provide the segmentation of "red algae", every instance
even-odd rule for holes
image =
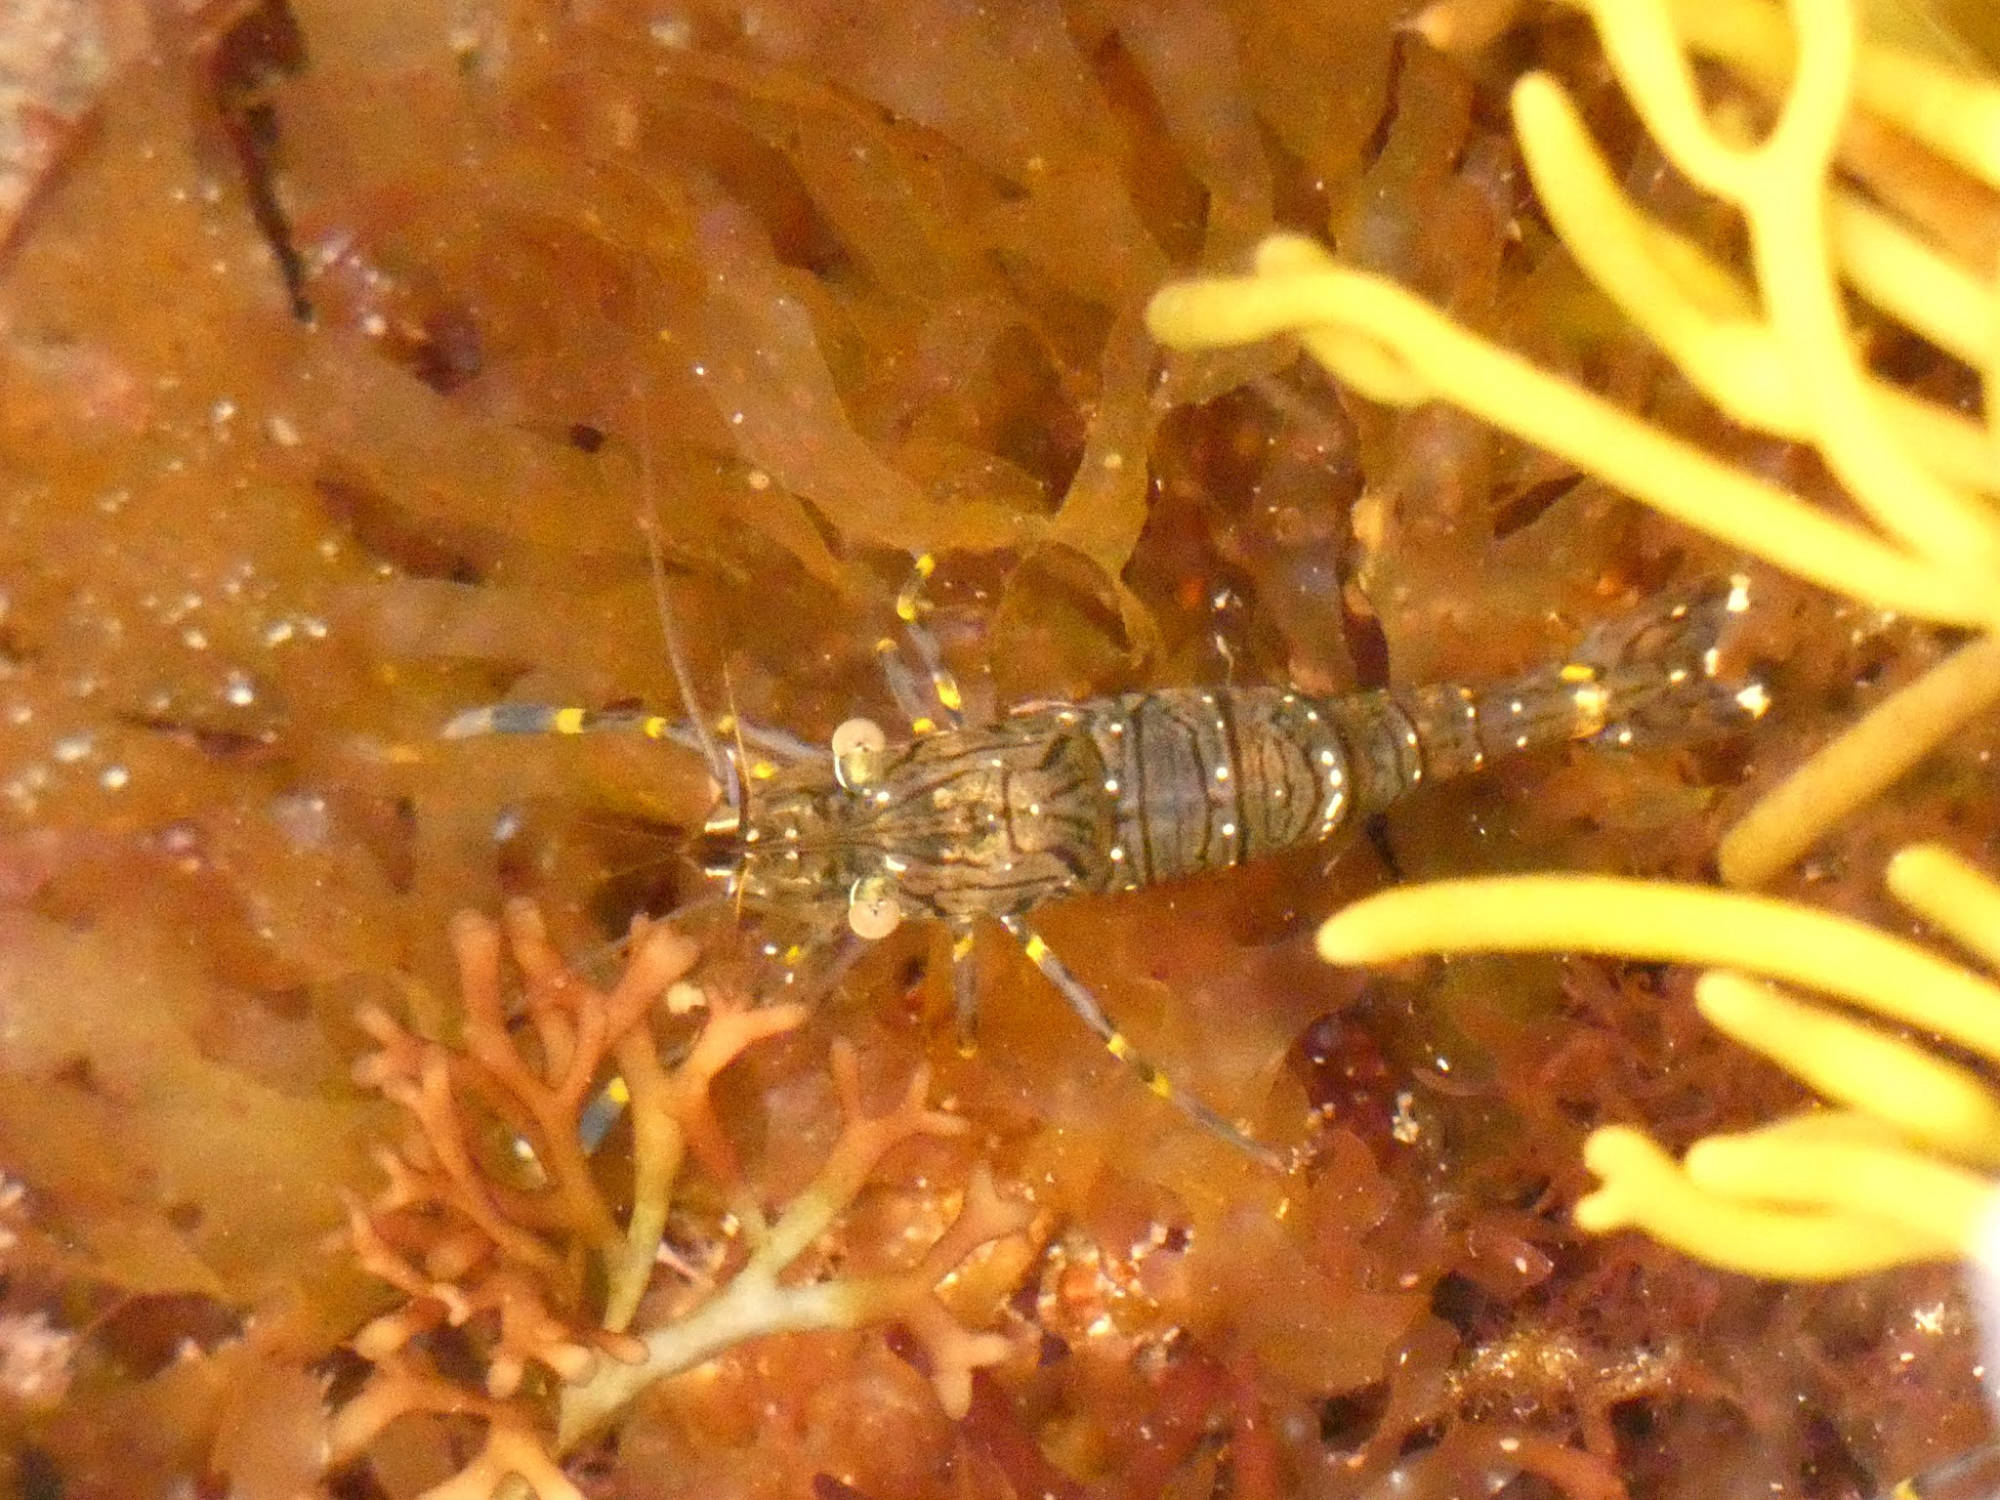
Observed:
[[[1431,53],[1377,0],[817,4],[277,0],[97,13],[51,3],[118,66],[36,63],[55,131],[0,166],[33,179],[0,212],[0,1481],[26,1493],[415,1496],[466,1462],[462,1418],[400,1421],[338,1472],[322,1473],[326,1419],[362,1382],[344,1342],[385,1303],[339,1234],[342,1195],[369,1198],[392,1112],[350,1082],[364,1006],[445,1045],[462,1035],[446,933],[453,912],[531,895],[572,957],[701,892],[679,854],[710,798],[696,755],[618,738],[441,740],[455,713],[499,700],[676,708],[641,523],[654,524],[702,705],[820,744],[853,713],[896,722],[877,653],[918,552],[938,555],[927,621],[977,709],[1180,682],[1291,682],[1313,692],[1509,672],[1561,654],[1591,622],[1735,561],[1547,458],[1438,408],[1390,412],[1335,389],[1283,347],[1191,360],[1149,346],[1138,309],[1174,270],[1235,263],[1272,227],[1316,232],[1515,348],[1752,463],[1826,485],[1796,453],[1723,430],[1584,283],[1533,204],[1503,120],[1506,84],[1529,58],[1563,72],[1626,178],[1705,244],[1731,245],[1643,142],[1574,21],[1524,22],[1469,65]],[[1048,914],[1047,937],[1176,1080],[1302,1162],[1282,1181],[1160,1106],[996,934],[981,950],[981,1051],[955,1055],[942,940],[907,930],[868,953],[794,1033],[753,1048],[712,1091],[745,1192],[776,1205],[805,1189],[843,1128],[828,1050],[842,1040],[872,1101],[930,1064],[933,1100],[970,1129],[900,1148],[813,1253],[823,1275],[902,1271],[957,1213],[979,1163],[1037,1211],[1027,1242],[967,1263],[941,1294],[955,1317],[1009,1340],[958,1422],[937,1403],[921,1339],[863,1329],[761,1337],[662,1382],[563,1461],[593,1496],[1458,1495],[1861,1497],[1985,1433],[1967,1309],[1942,1272],[1778,1289],[1700,1269],[1634,1237],[1589,1241],[1568,1225],[1591,1127],[1641,1122],[1673,1146],[1795,1105],[1795,1086],[1702,1027],[1681,976],[1593,961],[1464,962],[1362,977],[1318,964],[1309,934],[1329,909],[1395,878],[1541,865],[1697,876],[1728,817],[1838,725],[1951,646],[1762,575],[1750,628],[1779,708],[1753,737],[1635,754],[1543,753],[1417,799],[1350,844]],[[1916,836],[1992,842],[1991,734],[1971,734],[1816,852],[1792,892],[1880,918],[1879,858]],[[678,1316],[742,1234],[729,1181],[677,1197],[642,1323]],[[756,930],[705,955],[704,981],[757,983]]]

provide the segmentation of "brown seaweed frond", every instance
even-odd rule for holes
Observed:
[[[428,1494],[432,1500],[528,1493],[549,1500],[577,1496],[556,1455],[601,1424],[648,1383],[761,1333],[899,1322],[927,1348],[941,1402],[963,1412],[972,1370],[1004,1355],[1005,1340],[961,1327],[934,1290],[976,1248],[1023,1227],[1027,1210],[1001,1201],[983,1173],[974,1177],[957,1220],[911,1269],[890,1275],[779,1285],[856,1197],[886,1153],[913,1136],[958,1134],[964,1122],[925,1106],[928,1077],[920,1071],[894,1110],[867,1115],[851,1050],[836,1046],[833,1063],[847,1123],[819,1176],[773,1223],[764,1223],[709,1099],[712,1082],[747,1046],[798,1025],[804,1010],[703,993],[685,980],[699,955],[690,941],[660,925],[636,923],[626,969],[607,990],[590,985],[560,959],[533,904],[511,903],[501,926],[467,912],[451,926],[464,1009],[458,1043],[421,1038],[376,1007],[359,1016],[378,1048],[356,1066],[356,1078],[404,1109],[410,1127],[401,1143],[378,1153],[387,1182],[371,1204],[350,1203],[350,1243],[363,1266],[406,1299],[362,1328],[350,1343],[376,1371],[334,1418],[330,1449],[336,1464],[357,1458],[389,1424],[410,1413],[482,1422],[485,1442],[471,1462]],[[738,1204],[752,1250],[744,1266],[693,1312],[640,1335],[631,1328],[659,1255],[668,1211],[690,1158]],[[586,1109],[614,1073],[632,1112],[628,1209],[609,1197],[580,1134]],[[662,1027],[699,1010],[702,1026],[676,1065],[661,1063]],[[447,1375],[447,1346],[467,1351],[480,1373],[477,1387]],[[520,974],[519,1002],[510,1006],[505,958]]]
[[[50,1409],[62,1401],[76,1375],[76,1358],[82,1338],[75,1332],[52,1321],[49,1308],[14,1306],[4,1288],[18,1287],[25,1264],[16,1264],[13,1253],[30,1231],[26,1187],[0,1171],[0,1397],[27,1409]]]

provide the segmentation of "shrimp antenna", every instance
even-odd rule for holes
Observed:
[[[741,718],[734,699],[732,682],[726,661],[722,669],[722,673],[729,727],[734,739],[737,766],[749,766],[742,729]],[[744,883],[738,881],[735,893],[735,917],[741,922],[745,895]],[[744,809],[740,802],[731,802],[736,814],[738,829],[742,828]],[[741,783],[735,782],[732,787],[740,791]]]
[[[642,417],[640,428],[641,507],[638,521],[647,546],[651,587],[665,648],[682,703],[688,714],[708,768],[740,828],[743,814],[743,793],[736,765],[717,743],[700,706],[675,621],[667,588],[665,564],[655,506],[649,420]]]

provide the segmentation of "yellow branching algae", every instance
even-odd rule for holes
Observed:
[[[2000,986],[1906,941],[1810,907],[1706,889],[1585,877],[1523,877],[1385,894],[1350,909],[1322,927],[1320,951],[1335,962],[1374,962],[1430,951],[1566,949],[1717,966],[1696,987],[1699,1010],[1720,1030],[1785,1067],[1841,1109],[1808,1112],[1744,1133],[1703,1137],[1678,1164],[1640,1132],[1621,1126],[1598,1131],[1587,1144],[1585,1160],[1605,1183],[1576,1206],[1578,1223],[1599,1232],[1632,1225],[1707,1261],[1764,1276],[1813,1279],[1849,1276],[1907,1262],[1966,1259],[1992,1266],[1993,1169],[2000,1164],[2000,1096],[1979,1074],[1874,1027],[1796,1000],[1745,975],[1785,979],[1945,1040],[1990,1063],[2000,1058]],[[1993,958],[2000,887],[1944,848],[1915,845],[1890,865],[1888,883],[1901,901],[1981,957]],[[1441,898],[1451,905],[1452,933],[1440,940],[1422,909]]]
[[[1776,8],[1746,0],[1725,6],[1586,5],[1630,102],[1677,170],[1744,216],[1751,282],[1631,201],[1603,161],[1570,97],[1552,77],[1531,73],[1513,86],[1513,120],[1542,205],[1585,271],[1718,408],[1749,427],[1814,446],[1872,531],[1646,423],[1474,336],[1385,279],[1344,267],[1307,239],[1277,237],[1260,248],[1254,277],[1187,282],[1162,291],[1148,311],[1155,333],[1177,347],[1231,345],[1287,331],[1354,388],[1393,406],[1447,400],[1580,464],[1627,494],[1813,582],[1902,613],[1947,624],[1991,628],[2000,612],[2000,478],[1985,425],[1874,375],[1843,302],[1846,288],[1986,372],[2000,314],[1980,275],[1940,250],[1932,226],[1899,218],[1831,180],[1850,108],[1902,129],[1990,189],[2000,184],[1977,120],[2000,111],[2000,86],[1865,38],[1846,0],[1796,6],[1797,56]],[[1776,799],[1746,817],[1723,844],[1723,874],[1734,883],[1760,885],[1792,862],[1824,828],[2000,697],[2000,679],[1959,668],[1926,715],[1893,705],[1903,751],[1888,758],[1827,749]],[[1704,107],[1687,60],[1689,47],[1737,61],[1759,83],[1783,82],[1775,119],[1759,137],[1739,106]]]
[[[1879,703],[1736,821],[1719,846],[1722,880],[1753,887],[1780,877],[1824,837],[2000,702],[2000,486],[1993,409],[2000,331],[1990,235],[2000,182],[2000,88],[1971,47],[1935,45],[1950,29],[1884,25],[1907,11],[1835,1],[1628,4],[1579,0],[1631,109],[1680,179],[1738,215],[1743,242],[1727,253],[1647,208],[1597,143],[1574,88],[1552,72],[1530,72],[1511,87],[1511,117],[1543,212],[1591,280],[1715,409],[1747,429],[1814,450],[1824,473],[1781,484],[1668,422],[1648,421],[1511,351],[1402,286],[1307,237],[1276,235],[1257,248],[1252,273],[1169,285],[1148,307],[1149,326],[1170,347],[1211,350],[1287,334],[1347,386],[1390,408],[1451,403],[1576,464],[1669,517],[1809,582],[1888,612],[1978,633]],[[1644,1132],[1617,1124],[1593,1132],[1583,1158],[1604,1183],[1575,1205],[1576,1222],[1596,1232],[1632,1226],[1705,1262],[1770,1278],[1835,1279],[1912,1263],[1965,1260],[1991,1271],[2000,1102],[1985,1066],[2000,1062],[2000,986],[1848,916],[1690,885],[1553,874],[1438,882],[1376,896],[1340,911],[1320,929],[1320,954],[1336,964],[1383,963],[1424,954],[1556,951],[1713,966],[1694,991],[1703,1017],[1835,1103],[1750,1130],[1701,1134],[1678,1161]],[[1888,880],[1899,899],[1987,958],[2000,889],[1947,849],[1921,844],[1896,856]],[[1949,399],[1895,375],[1881,355],[1883,324],[1897,325],[1962,367]],[[1440,0],[1417,23],[1439,45],[1472,49],[1503,31],[1513,8]],[[1749,977],[1803,984],[1971,1053],[1973,1068]]]

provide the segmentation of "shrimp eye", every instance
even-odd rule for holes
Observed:
[[[867,941],[876,941],[886,937],[896,929],[902,918],[902,912],[891,881],[880,874],[857,879],[849,892],[848,923],[854,934]]]
[[[879,777],[887,739],[879,725],[865,718],[852,718],[841,723],[832,734],[831,747],[836,778],[844,789],[851,791],[864,787]]]

